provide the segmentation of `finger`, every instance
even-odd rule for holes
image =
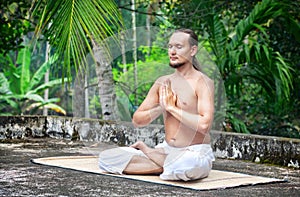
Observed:
[[[160,86],[159,91],[159,103],[162,104],[163,92],[163,86]]]
[[[171,81],[169,79],[166,81],[167,89],[168,93],[172,93]]]
[[[175,101],[176,103],[177,99],[177,95],[175,94],[173,94],[173,101]]]
[[[165,86],[161,86],[160,89],[160,101],[163,102],[165,97]]]
[[[163,91],[162,90],[163,94],[164,99],[167,95],[167,84],[164,84],[162,89]]]
[[[166,98],[168,98],[169,94],[169,86],[167,85],[166,84],[165,91]]]

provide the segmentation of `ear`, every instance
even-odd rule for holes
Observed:
[[[191,56],[195,56],[198,50],[198,46],[195,45],[191,47]]]

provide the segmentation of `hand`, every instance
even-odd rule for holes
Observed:
[[[137,141],[137,142],[131,145],[130,147],[140,150],[144,152],[146,148],[147,149],[148,148],[146,144],[145,143],[141,141]]]
[[[172,91],[171,82],[169,79],[160,87],[159,95],[160,97],[160,104],[163,109],[167,111],[171,108],[176,107],[176,104],[178,99],[176,94]]]

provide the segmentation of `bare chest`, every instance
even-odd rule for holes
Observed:
[[[172,84],[172,88],[175,93],[176,94],[178,99],[177,101],[177,105],[179,108],[193,112],[193,111],[197,111],[197,96],[195,91],[195,87],[193,87],[193,85],[187,81],[179,80],[181,81],[174,81]]]

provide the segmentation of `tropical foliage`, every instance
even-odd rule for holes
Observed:
[[[145,60],[137,62],[139,72],[137,78],[139,79],[137,89],[135,89],[134,83],[134,79],[133,64],[130,63],[126,65],[119,65],[120,67],[125,66],[128,68],[128,71],[124,73],[119,71],[116,67],[113,70],[114,75],[114,79],[116,82],[116,92],[119,99],[120,104],[124,104],[122,108],[127,108],[130,115],[134,114],[133,113],[142,102],[146,96],[147,93],[157,78],[163,75],[172,73],[173,71],[168,65],[168,60],[167,53],[166,49],[161,48],[156,46],[151,46],[151,56],[145,56]],[[142,46],[138,49],[143,55],[148,54],[150,48],[147,46]]]
[[[0,42],[0,53],[7,53],[12,50],[17,50],[23,47],[22,42],[24,41],[23,36],[27,34],[28,32],[32,31],[32,22],[27,18],[31,5],[31,0],[21,0],[23,1],[15,0],[6,0],[4,1],[0,1],[1,12],[0,33],[1,31]]]
[[[43,100],[41,93],[52,84],[41,84],[42,76],[56,57],[63,63],[51,66],[57,77],[66,80],[63,76],[68,76],[70,82],[75,79],[75,70],[82,75],[83,82],[80,88],[70,89],[74,100],[77,96],[88,97],[75,92],[80,89],[83,93],[90,85],[98,84],[98,92],[102,92],[85,102],[93,103],[97,109],[89,109],[96,117],[104,118],[97,113],[109,114],[114,111],[112,99],[115,91],[119,99],[118,104],[120,110],[129,117],[125,120],[130,120],[130,115],[141,102],[157,75],[162,74],[158,69],[165,68],[165,60],[162,56],[163,52],[158,47],[147,51],[145,47],[137,51],[138,62],[137,67],[138,72],[134,71],[133,55],[136,51],[128,51],[122,55],[125,63],[118,58],[113,63],[114,82],[111,73],[111,60],[108,54],[107,45],[101,45],[102,41],[108,37],[112,37],[121,46],[118,41],[123,39],[113,36],[121,31],[124,26],[128,29],[138,26],[145,26],[145,30],[149,29],[149,24],[160,28],[160,32],[151,34],[157,43],[163,43],[166,35],[170,33],[170,28],[188,27],[196,31],[202,44],[209,53],[218,69],[222,78],[219,82],[224,82],[227,99],[226,105],[217,104],[218,108],[226,108],[226,118],[223,129],[227,131],[243,132],[294,137],[299,137],[300,125],[300,96],[299,91],[300,75],[300,48],[299,1],[280,0],[258,0],[250,1],[188,0],[135,1],[134,7],[131,0],[117,1],[106,0],[84,1],[74,1],[68,0],[62,1],[24,0],[0,2],[2,9],[1,15],[0,74],[0,111],[7,113],[33,113],[42,106],[47,106],[49,101],[55,103],[56,99]],[[48,40],[52,48],[52,54],[56,54],[47,64],[40,67],[40,63],[29,64],[29,52],[24,41],[28,34],[35,25],[36,45],[42,40]],[[88,84],[86,80],[88,71],[86,58],[88,53],[93,54],[95,74]],[[137,15],[136,25],[131,23],[132,11]],[[7,54],[13,54],[19,58],[15,59],[7,58]],[[109,106],[110,110],[98,110],[98,107]],[[133,85],[136,79],[140,82],[138,87]],[[138,39],[149,39],[138,34]],[[31,62],[38,58],[32,54]],[[108,102],[98,100],[105,97]],[[86,106],[83,102],[79,106]]]
[[[274,50],[271,45],[269,31],[270,26],[279,18],[284,18],[287,23],[294,24],[299,24],[289,13],[287,5],[279,1],[269,0],[264,0],[256,4],[247,15],[245,18],[236,18],[235,15],[239,10],[231,7],[222,5],[222,1],[190,1],[176,11],[182,13],[186,18],[174,18],[173,22],[178,26],[185,26],[193,21],[185,15],[193,16],[188,14],[198,11],[196,17],[201,16],[196,24],[191,24],[199,33],[203,35],[203,39],[209,41],[208,49],[210,47],[216,63],[225,83],[226,92],[228,100],[227,113],[227,123],[225,129],[241,132],[248,132],[247,128],[251,128],[262,133],[263,131],[259,129],[257,123],[274,116],[281,117],[288,113],[291,102],[290,98],[293,87],[293,70],[292,66],[279,52]],[[174,10],[166,8],[166,12],[171,16],[174,14]],[[291,33],[299,32],[299,28],[295,28]],[[273,126],[267,124],[272,129],[277,129]],[[176,1],[177,4],[181,1]]]
[[[53,0],[49,1],[35,0],[33,3],[34,7],[33,8],[32,17],[38,17],[38,23],[36,29],[37,38],[41,35],[45,36],[50,41],[50,45],[54,48],[56,53],[64,62],[64,66],[63,73],[68,75],[70,78],[72,71],[71,73],[72,64],[77,69],[86,65],[86,57],[88,53],[93,54],[91,43],[92,41],[99,43],[107,37],[112,35],[122,27],[122,19],[116,6],[114,1],[108,0],[82,1],[72,1],[74,0],[59,1]]]
[[[53,87],[57,85],[61,85],[63,79],[58,79],[50,81],[47,83],[43,83],[42,79],[52,64],[56,61],[57,57],[53,56],[48,61],[41,65],[35,73],[31,73],[30,67],[31,63],[31,55],[28,48],[24,47],[18,54],[16,63],[19,67],[16,67],[11,58],[7,55],[6,57],[9,62],[0,74],[0,110],[2,115],[35,114],[35,112],[43,107],[45,107],[55,111],[60,114],[66,114],[65,110],[61,106],[54,104],[61,100],[58,98],[52,98],[45,100],[40,94],[46,89]]]
[[[115,114],[114,88],[111,71],[109,51],[108,46],[101,42],[107,37],[112,36],[122,28],[123,24],[121,16],[117,7],[114,1],[108,0],[80,1],[66,0],[68,1],[41,1],[34,1],[32,16],[38,16],[38,23],[36,29],[36,36],[42,35],[46,37],[58,56],[63,62],[62,76],[67,75],[70,82],[73,68],[79,73],[85,75],[86,70],[88,65],[87,61],[87,57],[89,53],[93,56],[96,64],[96,71],[99,85],[102,91],[98,91],[102,108],[102,118],[113,120],[117,117]],[[79,104],[85,107],[84,112],[88,109],[84,104]],[[82,85],[86,83],[84,81]]]

